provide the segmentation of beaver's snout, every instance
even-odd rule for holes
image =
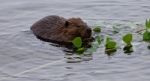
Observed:
[[[82,37],[86,38],[90,38],[92,33],[92,32],[91,28],[87,28],[84,33],[84,36]]]
[[[90,35],[91,35],[92,31],[91,28],[89,28],[85,31]]]

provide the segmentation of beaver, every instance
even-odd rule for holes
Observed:
[[[70,44],[72,40],[76,37],[81,37],[84,42],[87,42],[87,40],[91,39],[91,34],[92,32],[90,27],[88,27],[88,26],[84,21],[83,22],[81,18],[72,18],[66,19],[66,18],[55,15],[49,15],[51,16],[47,16],[41,19],[35,23],[31,26],[31,29],[37,38],[41,39],[45,41],[57,43],[62,44]]]

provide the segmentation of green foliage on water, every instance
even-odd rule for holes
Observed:
[[[79,48],[75,51],[79,54],[83,54],[85,50],[85,48],[83,47]]]
[[[72,40],[73,45],[77,48],[81,48],[82,44],[82,40],[81,37],[77,37]]]
[[[145,25],[145,29],[146,29],[143,34],[143,40],[149,42],[150,42],[150,19],[148,20],[146,20]]]
[[[105,48],[108,49],[116,49],[116,47],[117,43],[112,39],[113,38],[107,37],[106,40]]]
[[[147,19],[145,23],[146,29],[150,29],[150,18],[149,20]]]
[[[96,40],[91,43],[91,47],[87,49],[87,52],[91,53],[96,52],[96,51],[99,47],[103,40],[101,36],[96,36],[95,39]]]
[[[106,38],[105,47],[105,52],[108,54],[110,54],[116,51],[117,49],[117,45],[116,40],[115,42],[112,38],[108,37]]]
[[[85,43],[83,42],[81,37],[77,37],[72,40],[72,43],[75,48],[76,53],[80,54],[84,54],[84,52],[91,54],[94,52],[96,52],[98,48],[99,48],[101,44],[103,44],[105,48],[105,53],[110,54],[110,55],[115,52],[117,51],[118,47],[121,47],[117,45],[118,41],[117,43],[111,36],[106,35],[108,36],[104,37],[102,37],[102,36],[100,32],[101,32],[101,28],[100,26],[96,26],[92,29],[93,31],[94,33],[95,31],[94,36],[94,41],[91,42],[91,46],[90,48],[86,48],[82,45]],[[132,33],[128,33],[122,36],[122,41],[126,44],[123,49],[124,53],[129,54],[132,52],[133,52],[133,47],[132,43],[133,39],[133,35]],[[150,42],[150,19],[148,20],[146,20],[145,25],[145,31],[143,33],[143,40],[149,42]],[[113,31],[114,33],[112,34],[117,35],[115,34],[120,33],[119,31],[121,30],[117,28],[118,27],[113,26]],[[150,45],[149,44],[147,48],[150,49]],[[103,42],[103,39],[105,38],[105,42]]]
[[[131,54],[129,53],[133,52],[133,47],[131,43],[133,39],[133,37],[131,33],[129,33],[125,35],[122,37],[122,41],[123,39],[124,43],[126,43],[126,44],[123,49],[124,50],[124,54],[125,53]]]
[[[122,39],[126,44],[127,45],[131,45],[132,40],[133,38],[132,39],[132,35],[133,34],[129,33],[125,35],[124,35]]]
[[[143,33],[143,40],[146,41],[150,41],[150,32],[146,31]]]
[[[73,46],[77,49],[75,50],[78,54],[82,54],[86,51],[90,53],[92,53],[96,51],[100,44],[101,44],[102,40],[101,36],[99,34],[101,31],[100,26],[97,26],[92,30],[97,33],[94,39],[96,39],[91,43],[91,47],[86,49],[86,48],[82,46],[83,42],[82,43],[82,38],[81,37],[77,37],[72,40],[72,42]]]
[[[95,32],[96,32],[100,33],[101,31],[101,27],[100,26],[96,26],[93,30]]]
[[[83,43],[81,37],[77,37],[72,40],[72,44],[73,44],[75,48],[77,53],[80,54],[82,54],[85,50],[84,46],[83,48],[82,45]]]
[[[81,37],[77,37],[75,38],[74,38],[73,42],[72,40],[73,46],[74,46],[76,50],[75,49],[76,53],[81,54],[82,54],[86,51],[86,48],[81,45],[83,44],[82,41]],[[92,53],[96,51],[100,44],[101,44],[102,40],[100,36],[96,36],[95,39],[96,40],[91,43],[91,47],[87,49],[88,52]]]

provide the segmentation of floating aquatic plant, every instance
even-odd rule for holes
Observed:
[[[103,40],[101,36],[99,36],[99,35],[95,37],[95,41],[92,42],[91,47],[92,48],[88,48],[87,51],[90,53],[92,53],[96,51],[99,47]]]
[[[86,51],[86,48],[82,47],[83,42],[82,41],[81,37],[77,37],[73,39],[72,42],[73,45],[76,49],[76,51],[78,54],[82,54]],[[98,48],[102,41],[102,39],[100,35],[98,34],[97,33],[94,39],[96,40],[91,43],[91,47],[89,48],[87,48],[87,50],[90,54],[91,53],[95,52],[97,48]],[[101,31],[100,27],[98,26],[92,30],[95,32],[100,33]]]
[[[145,25],[146,29],[144,33],[143,34],[143,40],[149,42],[150,42],[150,19],[148,20],[146,20]]]
[[[95,32],[101,32],[101,27],[100,26],[96,26],[93,30]]]
[[[106,38],[105,51],[107,54],[110,54],[116,51],[117,49],[117,44],[112,38],[108,37]]]
[[[149,40],[150,42],[150,32],[146,31],[143,33],[143,40],[148,42]]]
[[[150,29],[150,19],[148,21],[147,19],[145,23],[146,29]]]
[[[113,40],[110,38],[106,38],[106,46],[105,44],[106,49],[116,49],[116,45],[117,43]]]
[[[83,42],[82,41],[81,37],[77,37],[73,39],[72,42],[75,48],[76,48],[76,52],[79,54],[82,54],[84,51],[85,50],[84,47],[82,47]]]
[[[96,51],[103,42],[102,42],[103,40],[101,34],[100,36],[101,28],[100,26],[96,26],[93,30],[94,33],[95,31],[94,38],[95,39],[92,43],[91,41],[91,47],[89,48],[85,48],[82,46],[83,42],[81,38],[82,37],[77,37],[74,39],[72,41],[73,44],[76,49],[75,51],[79,54],[83,54],[86,50],[86,53],[91,53],[91,54]],[[123,49],[124,53],[131,54],[129,53],[133,52],[133,47],[132,43],[133,39],[133,35],[130,33],[127,34],[123,36],[122,37],[123,42],[126,44]],[[110,54],[113,54],[116,50],[117,52],[117,42],[115,41],[110,37],[106,37],[105,46],[104,44],[105,48],[105,52],[109,55]],[[148,20],[146,20],[145,25],[145,30],[143,34],[143,40],[149,42],[150,42],[150,19]],[[113,30],[114,34],[119,33],[120,29],[119,29],[114,26],[113,25]],[[150,50],[150,45],[148,47]]]
[[[73,45],[77,48],[81,48],[82,44],[82,40],[81,37],[77,37],[72,40]]]
[[[131,45],[132,40],[133,38],[132,39],[132,35],[133,34],[129,33],[125,35],[124,35],[122,39],[126,44],[127,45]]]
[[[131,33],[127,33],[129,34],[124,35],[122,39],[126,44],[127,45],[123,48],[124,52],[125,53],[129,53],[133,52],[133,48],[131,47],[133,47],[131,43],[133,39],[133,37]]]
[[[79,48],[75,51],[79,54],[83,54],[85,50],[85,48],[83,47]]]

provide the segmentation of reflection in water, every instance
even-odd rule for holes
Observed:
[[[118,49],[105,49],[105,54],[107,54],[109,56],[113,56],[117,50]]]
[[[92,54],[85,53],[81,54],[70,52],[66,52],[65,54],[66,62],[69,63],[76,63],[84,61],[89,61],[93,59]]]
[[[133,46],[131,45],[126,45],[123,49],[125,54],[131,55],[131,54],[133,51]]]
[[[150,42],[147,47],[150,51]]]
[[[107,56],[111,56],[115,55],[117,50],[115,49],[107,51],[109,50],[107,48],[105,51],[105,54],[109,55]]]

